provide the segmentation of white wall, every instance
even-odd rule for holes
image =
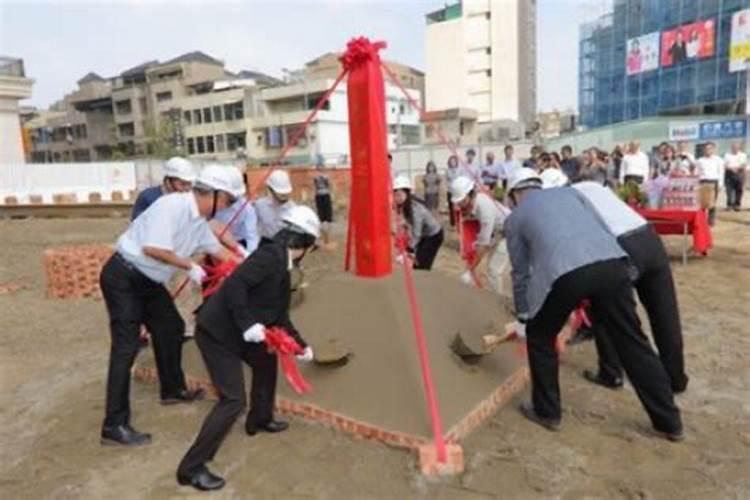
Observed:
[[[426,31],[426,106],[428,111],[439,110],[460,107],[466,107],[468,103],[468,93],[466,85],[466,52],[464,48],[464,22],[462,17],[457,19],[428,25]]]
[[[22,142],[20,121],[19,120],[17,99],[13,98],[4,98],[0,97],[0,164],[21,163],[25,162],[25,157]]]

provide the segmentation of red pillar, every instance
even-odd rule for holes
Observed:
[[[347,50],[341,58],[342,63],[349,72],[347,85],[350,141],[351,187],[350,229],[353,233],[355,262],[355,275],[363,277],[382,277],[392,273],[390,211],[390,170],[387,158],[387,129],[385,121],[385,92],[378,50],[385,47],[385,42],[371,43],[366,37],[351,39],[347,46]]]

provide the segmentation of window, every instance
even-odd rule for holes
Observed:
[[[487,55],[491,55],[492,51],[491,47],[489,47],[485,49]]]
[[[197,148],[197,153],[202,155],[205,151],[204,138],[202,137],[198,137],[196,138]]]
[[[216,135],[215,138],[216,151],[219,152],[225,152],[225,147],[224,136],[223,134],[221,135]]]
[[[188,154],[192,155],[195,154],[195,142],[194,138],[188,138],[187,141]]]
[[[492,71],[493,70],[490,69],[486,70],[486,75],[487,77],[491,77],[492,75]]]
[[[246,144],[245,143],[245,135],[244,131],[239,133],[227,133],[227,149],[230,151],[234,151],[239,148],[245,148]]]
[[[132,108],[130,98],[125,100],[121,100],[115,102],[116,113],[124,115],[132,113]]]
[[[125,137],[131,137],[135,135],[134,125],[133,121],[128,123],[118,124],[118,132],[120,136]]]
[[[202,117],[201,110],[193,110],[193,116],[194,120],[193,120],[195,124],[201,124],[202,122]]]
[[[399,106],[399,113],[400,115],[404,115],[406,113],[406,109],[404,103],[400,103]]]
[[[203,108],[203,119],[204,123],[212,123],[211,108],[206,107],[208,108]]]
[[[213,121],[215,122],[219,122],[223,121],[222,114],[222,107],[220,106],[214,106],[213,109]]]
[[[147,114],[148,110],[147,99],[144,97],[140,97],[139,100],[139,105],[140,113],[143,114]]]
[[[243,103],[241,101],[233,103],[224,105],[224,120],[233,120],[242,119],[244,116]]]
[[[214,144],[214,137],[212,136],[206,136],[205,139],[206,145],[206,149],[207,153],[212,153],[215,151]]]
[[[164,92],[160,92],[156,94],[156,98],[158,102],[163,102],[172,100],[172,92],[170,91],[166,91]]]
[[[183,114],[184,120],[187,124],[191,124],[192,122],[192,114],[189,110],[184,112]]]
[[[76,161],[82,162],[86,162],[91,160],[90,153],[91,152],[87,149],[77,149],[73,150],[73,160]]]

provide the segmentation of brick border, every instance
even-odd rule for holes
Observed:
[[[276,411],[281,414],[300,418],[306,421],[319,424],[364,440],[381,442],[392,446],[418,452],[421,447],[432,443],[432,439],[407,433],[386,429],[370,423],[358,420],[340,413],[330,411],[316,405],[292,400],[277,395],[275,406]],[[529,379],[529,372],[526,366],[517,370],[502,384],[483,400],[466,416],[443,436],[447,443],[457,444],[487,420],[518,393],[524,389]],[[191,376],[186,376],[186,385],[190,390],[204,389],[210,398],[218,399],[218,393],[210,381]],[[158,383],[158,373],[155,368],[136,365],[133,369],[133,378],[148,383]]]

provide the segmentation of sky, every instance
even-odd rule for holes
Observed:
[[[79,1],[43,0],[0,0],[0,55],[24,58],[27,75],[35,80],[32,98],[23,103],[44,108],[76,88],[76,81],[92,70],[106,78],[148,60],[166,60],[189,51],[200,50],[225,62],[230,72],[252,68],[281,78],[283,68],[296,69],[323,53],[341,50],[352,36],[363,35],[388,41],[389,46],[383,56],[424,70],[425,13],[444,7],[446,0],[179,0],[97,0]],[[537,90],[539,110],[577,108],[577,76],[578,22],[604,0],[537,0]]]

